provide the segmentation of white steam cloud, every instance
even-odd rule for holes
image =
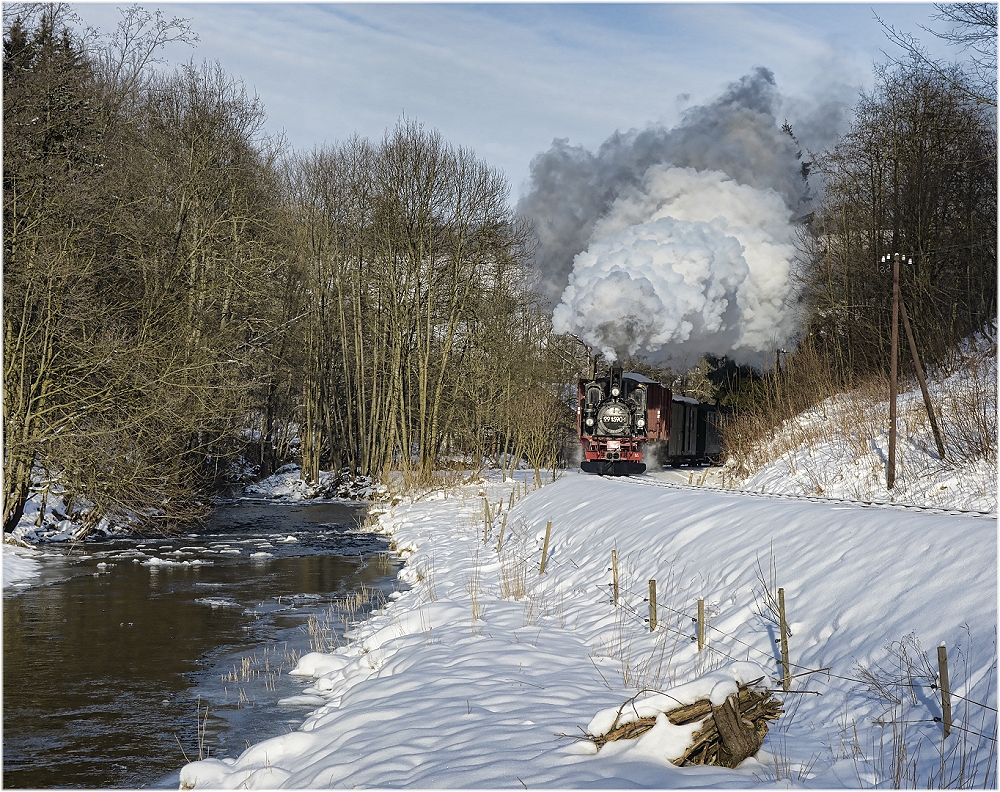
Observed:
[[[617,198],[608,214],[595,224],[589,249],[576,256],[568,284],[552,317],[555,331],[574,333],[612,362],[642,350],[687,366],[706,354],[727,355],[738,362],[761,363],[762,354],[786,343],[796,326],[792,308],[793,214],[777,191],[739,184],[723,172],[657,165],[649,169],[641,186]]]
[[[705,354],[725,355],[738,362],[762,366],[776,347],[787,345],[795,333],[797,296],[794,287],[794,223],[808,212],[811,199],[801,146],[778,114],[789,104],[777,93],[772,72],[760,67],[729,86],[715,102],[690,109],[676,128],[654,127],[611,135],[594,154],[560,139],[532,162],[532,187],[518,204],[518,211],[533,219],[537,237],[537,289],[556,306],[552,318],[556,331],[574,333],[613,360],[644,350],[657,360],[689,365]],[[813,140],[837,118],[828,112],[822,118],[798,118]]]

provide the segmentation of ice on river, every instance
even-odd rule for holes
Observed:
[[[224,597],[204,597],[195,599],[195,603],[206,605],[213,609],[220,608],[241,608],[242,606],[233,599]]]
[[[304,678],[302,693],[281,703],[312,710],[299,730],[251,747],[242,754],[188,764],[180,775],[184,787],[504,787],[733,787],[787,785],[821,788],[885,784],[890,756],[877,750],[887,704],[863,684],[865,669],[883,679],[899,671],[901,646],[914,662],[897,716],[909,723],[906,732],[915,781],[922,786],[941,768],[940,705],[933,684],[937,645],[949,647],[955,726],[945,748],[947,776],[964,757],[966,778],[975,772],[979,784],[995,780],[995,752],[975,734],[996,734],[997,532],[993,519],[740,494],[718,489],[658,485],[649,476],[614,480],[571,472],[509,506],[513,482],[498,480],[398,504],[379,516],[379,526],[407,560],[400,576],[409,586],[350,634],[350,644],[331,654],[306,654],[293,673]],[[785,591],[794,679],[782,715],[759,754],[736,769],[674,766],[668,761],[691,735],[664,720],[641,739],[609,743],[599,751],[580,736],[598,730],[628,701],[640,712],[663,710],[667,698],[720,697],[751,672],[780,689],[776,619],[768,604],[779,586]],[[708,622],[706,649],[698,652],[693,619],[703,598]],[[612,549],[618,557],[620,596],[616,607],[610,593]],[[649,631],[650,580],[656,580],[657,628]],[[546,522],[553,522],[545,573],[539,574]],[[493,525],[484,525],[484,496],[491,505]]]

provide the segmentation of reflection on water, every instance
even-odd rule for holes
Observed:
[[[294,506],[243,502],[222,507],[201,530],[167,538],[89,542],[68,548],[57,580],[4,597],[3,787],[11,788],[176,786],[180,765],[203,754],[237,756],[247,745],[295,728],[308,711],[278,708],[277,699],[297,693],[303,685],[286,674],[301,654],[317,646],[317,624],[336,629],[328,614],[335,599],[364,588],[387,592],[394,586],[396,565],[382,539],[358,530],[359,507],[337,503]]]

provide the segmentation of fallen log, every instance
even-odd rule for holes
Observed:
[[[733,768],[758,752],[768,731],[769,723],[777,720],[782,713],[781,703],[771,697],[770,691],[754,689],[761,679],[746,684],[742,684],[717,707],[705,699],[662,712],[673,725],[684,725],[700,722],[700,728],[693,734],[691,743],[681,756],[671,759],[672,763],[679,766],[698,765],[715,765]],[[658,716],[644,716],[615,727],[600,735],[587,735],[599,749],[608,742],[624,739],[635,739],[654,727]]]

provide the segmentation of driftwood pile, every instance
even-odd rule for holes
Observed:
[[[783,711],[780,702],[772,698],[769,691],[754,690],[753,686],[762,680],[755,681],[741,686],[719,706],[715,707],[706,699],[665,712],[666,717],[673,725],[684,725],[701,721],[701,727],[693,736],[692,743],[681,757],[672,760],[673,764],[680,766],[697,765],[712,765],[734,768],[747,758],[757,753],[769,728],[769,722],[776,721]],[[617,727],[600,736],[588,736],[599,748],[611,741],[637,738],[654,726],[657,717],[642,717]]]

